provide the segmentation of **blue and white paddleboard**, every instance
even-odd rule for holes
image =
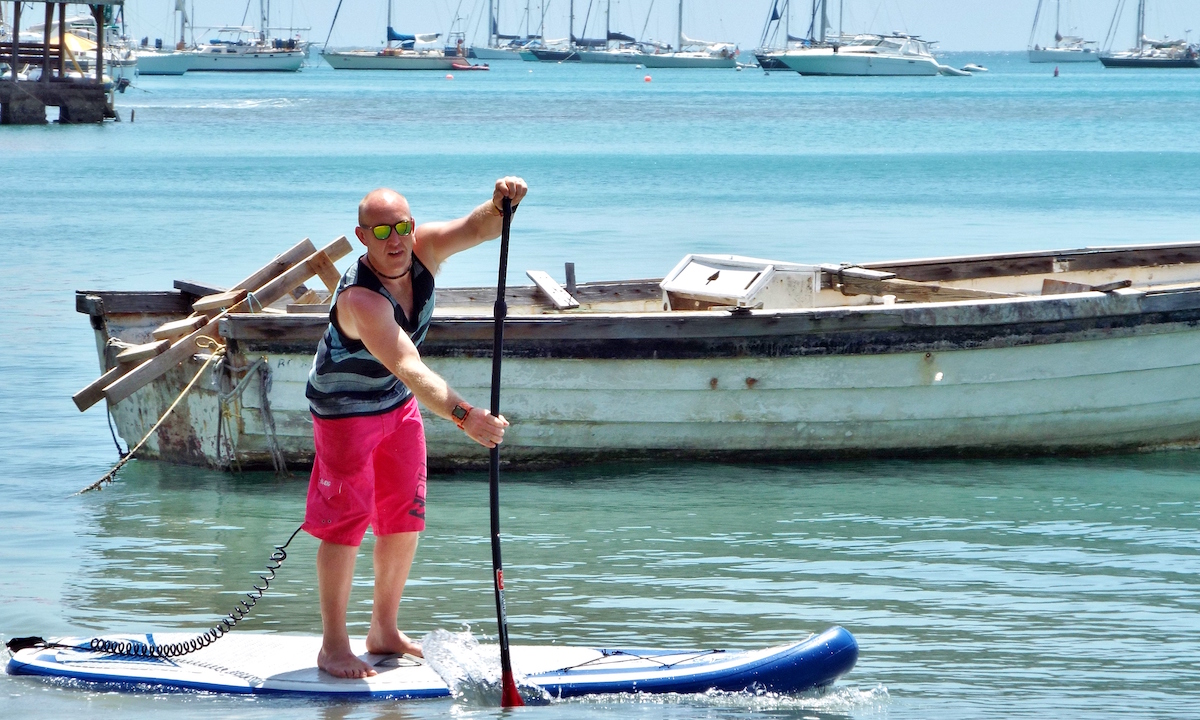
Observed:
[[[320,695],[354,698],[431,698],[451,695],[449,686],[425,661],[409,656],[383,656],[366,654],[362,638],[354,642],[360,658],[374,666],[379,674],[365,679],[337,679],[315,668],[321,637],[235,632],[192,654],[172,659],[150,659],[97,653],[88,649],[89,638],[58,638],[51,647],[34,647],[16,651],[6,665],[8,674],[74,679],[128,690],[159,691],[177,689],[232,693],[264,693]],[[750,689],[786,693],[802,692],[828,686],[855,666],[858,645],[849,631],[836,627],[797,643],[758,650],[626,650],[547,646],[512,646],[513,667],[525,684],[537,685],[556,698],[601,693],[739,691]],[[103,638],[158,645],[185,641],[195,636],[173,632],[148,635],[110,636]]]

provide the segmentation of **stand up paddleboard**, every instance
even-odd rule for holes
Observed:
[[[90,638],[61,638],[15,652],[6,666],[9,674],[72,679],[128,691],[188,690],[246,694],[261,693],[335,696],[349,698],[431,698],[451,695],[447,683],[423,660],[409,656],[382,656],[366,654],[363,639],[351,642],[359,657],[376,668],[378,675],[363,679],[338,679],[315,668],[321,637],[248,633],[231,633],[208,647],[178,658],[163,659],[104,654],[89,650]],[[692,693],[719,690],[734,692],[746,690],[795,693],[826,687],[855,666],[858,650],[854,637],[843,628],[835,627],[797,643],[758,650],[695,650],[597,649],[550,646],[512,646],[512,664],[527,684],[537,685],[556,698],[602,693],[663,692]],[[111,636],[102,638],[158,646],[186,641],[192,634],[160,633],[147,635]]]

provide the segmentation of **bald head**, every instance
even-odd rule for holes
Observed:
[[[379,188],[368,193],[360,202],[358,208],[358,224],[363,227],[368,227],[375,224],[386,224],[409,216],[409,209],[407,201],[403,196],[393,190],[386,188]]]

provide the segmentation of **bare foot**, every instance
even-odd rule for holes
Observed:
[[[368,677],[378,674],[372,667],[358,658],[348,650],[334,653],[327,653],[324,646],[318,654],[318,669],[337,677],[354,679]]]
[[[423,653],[419,644],[412,641],[405,634],[394,628],[390,632],[372,627],[366,639],[366,648],[369,653],[383,655],[406,654],[417,657],[423,657]]]

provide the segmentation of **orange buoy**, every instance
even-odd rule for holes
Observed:
[[[449,80],[453,80],[454,78],[453,74],[447,74],[445,77],[445,79]]]
[[[644,82],[648,83],[653,81],[650,75],[646,75],[644,78]]]

